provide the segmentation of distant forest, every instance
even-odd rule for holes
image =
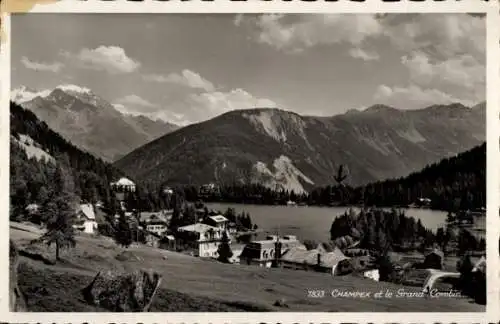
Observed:
[[[369,185],[348,190],[348,203],[362,202],[370,206],[393,206],[397,205],[406,206],[418,202],[418,198],[427,198],[431,199],[430,208],[445,210],[467,210],[478,209],[486,206],[486,143],[483,144],[456,156],[444,159],[437,163],[428,166],[418,172],[413,173],[406,177],[378,182]],[[323,197],[319,191],[317,197]],[[316,196],[313,191],[312,196]]]
[[[356,213],[351,210],[333,220],[330,230],[331,241],[338,241],[338,238],[352,238],[350,242],[359,241],[358,248],[381,252],[392,251],[410,251],[419,250],[423,253],[426,248],[439,247],[442,251],[463,255],[468,251],[485,251],[486,243],[484,238],[474,236],[470,231],[460,228],[453,224],[451,214],[448,217],[446,226],[438,228],[436,232],[424,227],[421,221],[405,215],[404,211],[375,209],[366,209]]]
[[[486,143],[483,144],[459,155],[442,160],[406,177],[373,183],[365,186],[353,188],[343,184],[344,177],[340,169],[336,178],[338,183],[325,187],[313,189],[309,194],[298,195],[288,191],[276,191],[258,184],[244,185],[230,185],[207,191],[201,191],[199,187],[187,186],[172,188],[180,198],[191,201],[246,203],[276,205],[292,201],[299,204],[330,206],[362,205],[373,207],[395,206],[404,207],[418,202],[420,197],[431,199],[430,208],[449,211],[477,209],[485,206],[486,194]],[[101,200],[106,206],[115,206],[114,197],[111,193],[109,184],[125,174],[112,165],[81,150],[50,129],[45,122],[40,121],[35,114],[11,102],[11,137],[19,139],[20,134],[27,135],[37,142],[41,148],[53,157],[57,162],[68,166],[75,183],[75,192],[83,201],[94,202]],[[10,172],[11,176],[10,186],[12,209],[19,213],[18,209],[41,200],[52,184],[51,178],[55,169],[51,161],[29,159],[25,151],[11,138]],[[155,186],[139,183],[136,195],[127,199],[138,211],[149,211],[170,208],[168,198],[163,193],[164,186]],[[133,180],[133,176],[126,176]]]
[[[330,186],[315,188],[308,194],[302,194],[298,195],[289,191],[275,191],[258,184],[225,186],[211,192],[200,193],[197,187],[182,187],[183,194],[189,200],[219,201],[224,202],[261,204],[285,204],[290,201],[300,204],[328,206],[349,206],[353,205],[375,207],[405,207],[422,204],[419,199],[424,198],[430,199],[429,208],[450,211],[479,209],[486,206],[486,143],[472,149],[428,166],[422,170],[401,178],[377,182],[355,188],[342,184],[345,177],[337,175],[339,183]]]

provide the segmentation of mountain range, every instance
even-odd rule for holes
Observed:
[[[232,111],[201,123],[190,125],[167,134],[137,149],[115,162],[116,166],[140,181],[158,184],[187,184],[196,185],[212,182],[223,184],[258,182],[274,189],[280,188],[302,192],[314,187],[335,184],[334,176],[339,166],[343,165],[348,172],[346,183],[355,186],[381,180],[405,176],[440,160],[470,149],[485,142],[486,103],[471,107],[456,103],[448,105],[434,105],[420,110],[405,110],[382,105],[375,105],[361,111],[353,110],[341,115],[326,117],[303,116],[289,111],[267,108]]]
[[[159,120],[154,120],[142,115],[134,116],[121,113],[110,103],[87,88],[74,85],[61,85],[51,90],[38,91],[22,87],[14,89],[11,93],[11,100],[36,114],[37,117],[46,122],[51,129],[60,134],[78,147],[108,161],[114,161],[135,149],[149,142],[178,128],[176,125]]]

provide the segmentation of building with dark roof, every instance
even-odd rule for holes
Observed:
[[[244,248],[240,256],[240,264],[252,264],[267,267],[271,267],[273,261],[279,260],[286,251],[292,248],[297,248],[306,250],[306,247],[292,235],[286,235],[281,238],[275,235],[266,237],[266,240],[254,241],[247,244]],[[278,251],[278,255],[276,255],[276,251]]]
[[[352,269],[349,262],[348,262],[350,258],[345,256],[340,249],[335,247],[331,252],[328,252],[323,249],[306,250],[296,247],[290,249],[284,253],[281,259],[281,264],[284,268],[300,270],[312,270],[322,272],[327,272],[333,275],[341,275],[350,272]]]
[[[424,263],[424,267],[427,268],[442,270],[444,266],[444,254],[441,250],[435,249],[431,250],[433,251],[428,252],[425,256]]]

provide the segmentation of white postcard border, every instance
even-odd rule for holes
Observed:
[[[499,246],[500,220],[499,214],[500,188],[499,112],[500,64],[500,20],[497,1],[485,2],[478,1],[408,2],[391,3],[372,0],[364,2],[326,2],[274,1],[270,2],[258,1],[235,2],[219,0],[211,2],[197,1],[171,1],[167,2],[81,1],[70,0],[51,4],[37,5],[29,12],[48,13],[255,13],[399,13],[409,12],[432,13],[454,13],[458,12],[487,13],[487,208],[487,272],[488,300],[486,312],[482,313],[337,313],[256,313],[252,312],[230,313],[13,313],[8,311],[8,284],[2,285],[0,296],[0,308],[5,322],[32,322],[47,323],[51,322],[142,323],[180,322],[185,323],[237,323],[260,322],[299,323],[322,322],[370,322],[374,323],[397,322],[453,322],[458,323],[485,322],[498,322],[500,310]],[[0,262],[4,283],[8,283],[8,250],[9,227],[8,222],[9,194],[9,137],[10,63],[10,44],[11,40],[10,17],[4,13],[2,18],[5,40],[1,48],[0,62],[1,66],[1,97],[0,132],[2,161],[0,165],[0,183],[3,194],[0,198],[0,205],[4,215],[1,226],[5,244],[0,245]]]

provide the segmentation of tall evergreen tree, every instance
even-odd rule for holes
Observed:
[[[74,187],[74,183],[71,175],[63,164],[59,164],[54,175],[54,188],[46,201],[42,204],[42,218],[46,226],[47,231],[40,239],[50,245],[55,244],[56,250],[56,260],[60,260],[60,249],[70,247],[74,247],[76,243],[74,236],[75,235],[73,226],[76,214],[77,201],[73,193]]]
[[[126,248],[129,247],[133,240],[132,237],[132,230],[131,230],[129,222],[126,216],[124,211],[120,211],[117,229],[115,233],[115,241],[120,245]]]
[[[379,280],[382,281],[390,281],[392,277],[393,271],[393,265],[390,258],[387,253],[383,253],[378,259],[377,262],[379,270]]]
[[[458,268],[459,273],[460,271],[460,275],[459,284],[461,289],[464,294],[469,295],[473,289],[472,284],[473,275],[472,271],[474,266],[473,265],[471,258],[469,254],[466,254],[460,261]]]
[[[220,244],[217,251],[218,253],[218,257],[219,261],[226,263],[229,263],[230,258],[234,255],[229,244],[230,241],[226,231],[224,231],[222,235],[221,243]]]
[[[169,223],[169,229],[172,233],[176,233],[178,228],[181,226],[181,213],[180,209],[178,205],[175,205],[173,211],[172,216]]]
[[[344,171],[344,165],[340,165],[335,176],[334,175],[334,180],[337,182],[340,194],[340,203],[343,204],[345,203],[345,196],[347,192],[344,187],[344,183],[343,183],[347,177],[347,175]]]

